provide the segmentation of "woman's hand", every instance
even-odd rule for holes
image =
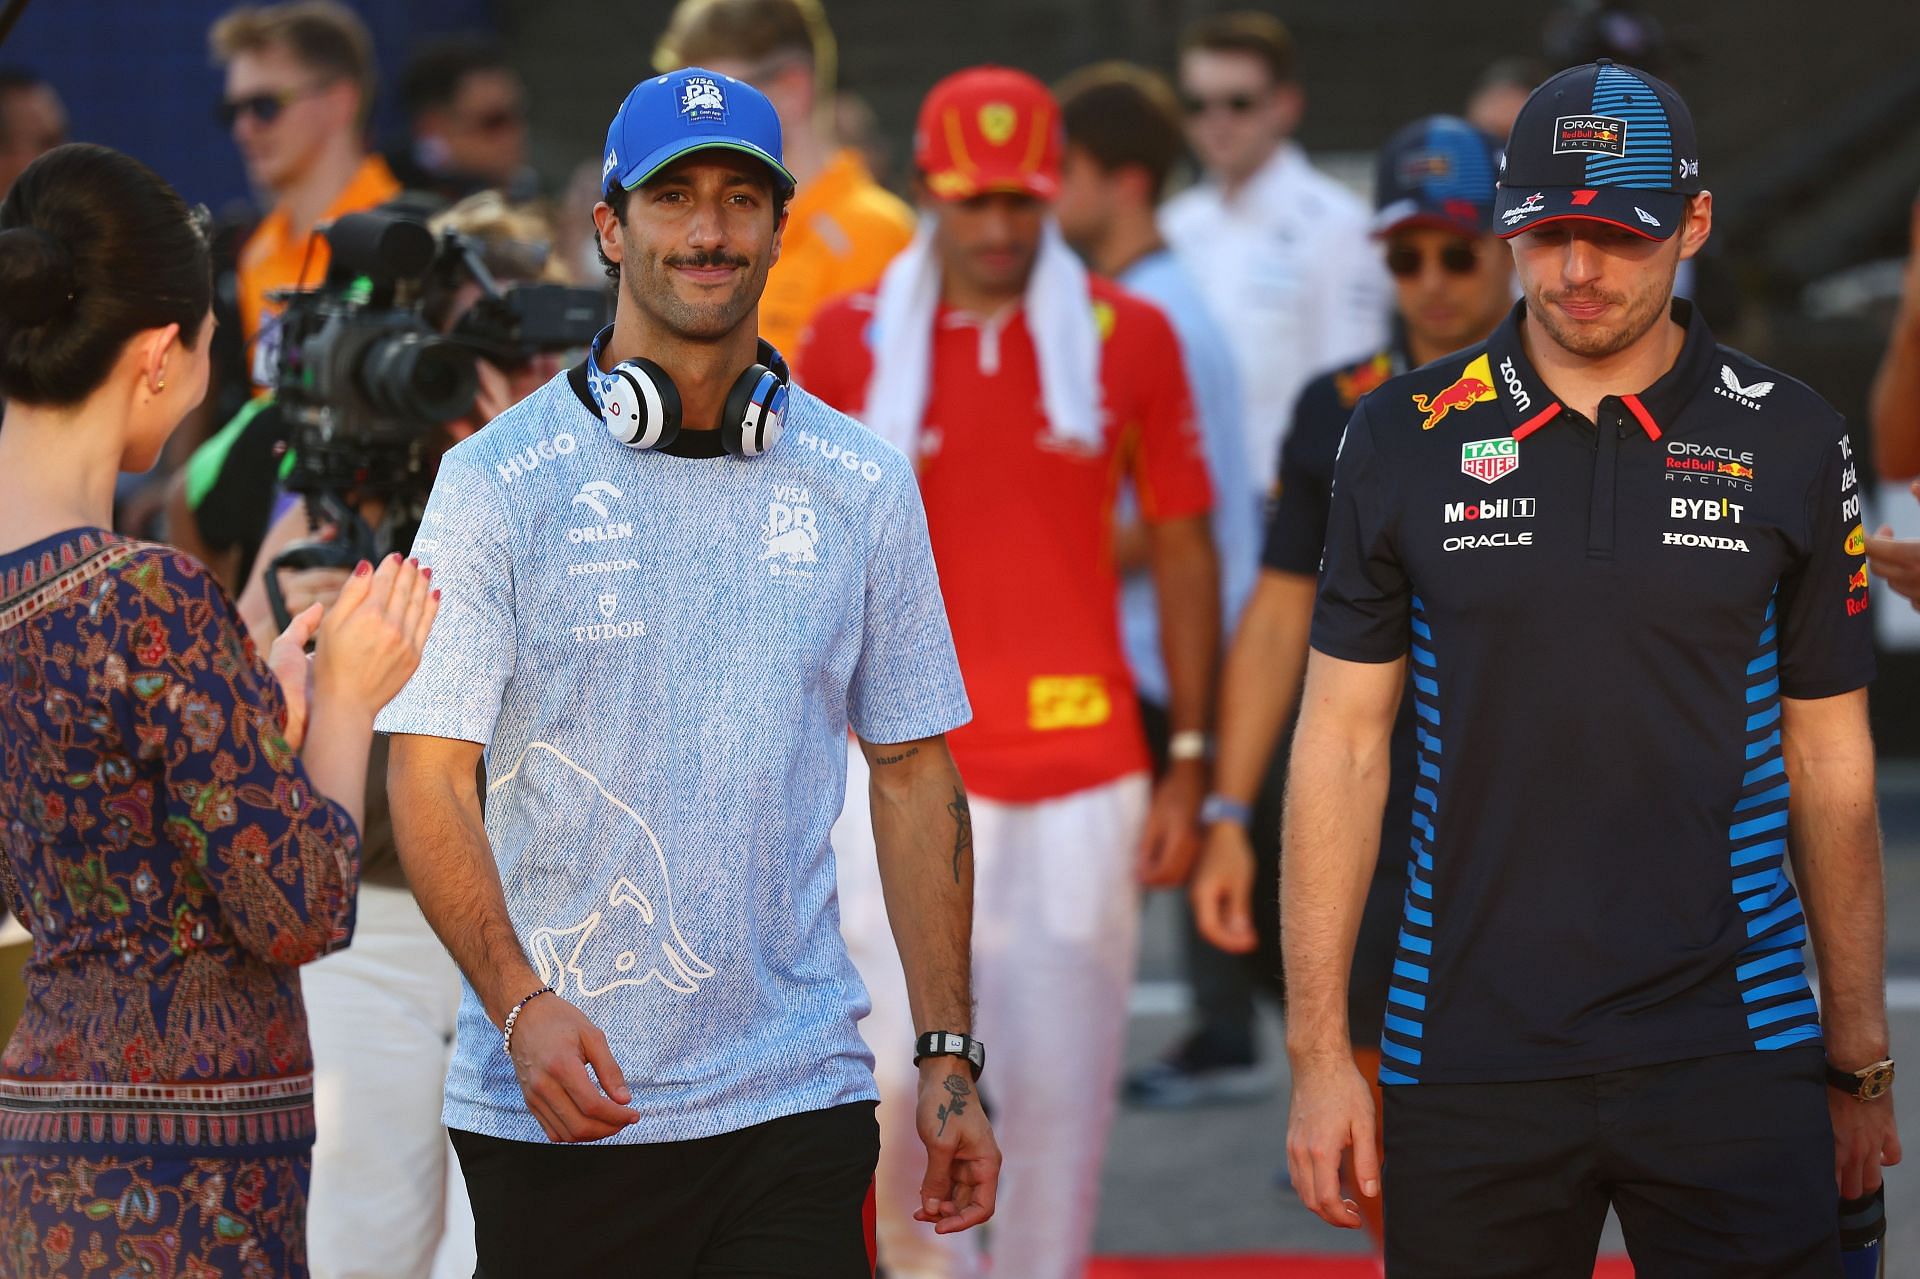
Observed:
[[[311,685],[311,665],[304,648],[318,630],[324,611],[320,603],[314,603],[292,617],[287,629],[276,638],[268,653],[267,664],[282,689],[286,712],[282,735],[289,748],[297,754],[303,745],[309,716]]]
[[[362,561],[320,623],[313,667],[315,698],[341,701],[363,711],[369,719],[403,687],[416,668],[439,606],[439,592],[431,587],[431,571],[393,553],[376,569]]]

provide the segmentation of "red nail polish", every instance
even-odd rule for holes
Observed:
[[[371,564],[367,560],[362,560],[358,564],[354,572],[354,576],[364,576],[371,572],[372,568]]]
[[[432,599],[437,602],[441,599],[441,593],[440,589],[436,588],[432,592]]]
[[[388,561],[397,563],[402,558],[398,552],[394,552],[389,555]]]
[[[433,572],[432,567],[423,567],[421,571],[423,578],[429,580],[431,579]]]

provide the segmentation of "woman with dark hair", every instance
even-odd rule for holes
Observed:
[[[409,563],[362,564],[331,610],[307,609],[262,664],[226,596],[201,565],[164,547],[122,539],[109,530],[115,475],[149,468],[178,421],[205,393],[211,323],[208,252],[201,220],[146,166],[104,147],[71,144],[47,153],[20,175],[0,212],[0,634],[0,891],[33,936],[24,1014],[0,1061],[0,1272],[21,1279],[55,1275],[305,1276],[304,1208],[313,1129],[309,1046],[295,967],[346,944],[353,926],[363,785],[374,714],[411,675],[438,605],[425,573]]]

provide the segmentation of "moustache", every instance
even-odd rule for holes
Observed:
[[[1544,294],[1544,300],[1554,303],[1623,305],[1626,299],[1622,297],[1591,291],[1567,291],[1565,292]]]
[[[750,260],[744,256],[720,251],[713,251],[694,254],[670,255],[662,259],[664,264],[672,268],[708,269],[722,267],[743,269],[750,266]]]

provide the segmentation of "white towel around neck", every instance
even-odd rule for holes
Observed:
[[[1085,267],[1066,243],[1052,217],[1047,218],[1023,302],[1027,325],[1036,348],[1044,408],[1051,434],[1087,447],[1099,447],[1101,440],[1100,340]],[[886,269],[878,286],[870,340],[873,361],[862,416],[864,425],[914,459],[929,392],[934,324],[941,295],[940,267],[932,239],[933,217],[924,215],[914,238]]]

